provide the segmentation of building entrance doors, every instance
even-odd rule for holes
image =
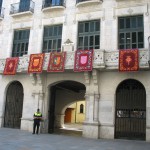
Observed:
[[[20,128],[21,122],[22,113],[23,101],[23,88],[21,83],[17,81],[16,81],[12,83],[11,83],[8,88],[6,98],[5,110],[4,119],[4,127],[13,128]]]
[[[115,138],[135,139],[145,140],[146,130],[146,94],[144,86],[138,81],[136,80],[129,79],[124,81],[118,86],[116,93],[116,100],[115,127]]]

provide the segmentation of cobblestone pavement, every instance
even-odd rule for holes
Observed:
[[[96,139],[98,140],[79,137],[67,136],[63,135],[49,134],[45,134],[33,135],[29,132],[16,129],[0,128],[0,150],[150,150],[150,142],[140,141],[119,140],[108,140]]]

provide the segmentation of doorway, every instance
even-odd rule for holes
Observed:
[[[5,112],[4,117],[4,127],[11,128],[20,128],[22,115],[23,101],[23,95],[24,97],[23,91],[23,87],[21,83],[17,81],[16,81],[14,82],[13,82],[9,85],[6,96]]]
[[[118,86],[118,87],[116,91],[116,103],[115,122],[115,138],[133,139],[140,140],[145,140],[146,132],[146,92],[144,86],[138,81],[133,79],[129,79],[124,81]]]

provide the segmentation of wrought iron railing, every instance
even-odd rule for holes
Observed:
[[[76,0],[76,3],[84,2],[89,1],[94,1],[92,0]],[[100,0],[98,1],[102,1],[104,0]]]
[[[0,17],[3,18],[4,18],[4,8],[2,6],[0,9]]]
[[[35,4],[32,0],[28,1],[27,2],[23,4],[19,3],[11,4],[11,7],[10,14],[14,14],[28,11],[34,12],[34,8]]]
[[[43,6],[42,7],[43,9],[48,7],[61,6],[65,6],[64,1],[65,0],[48,0],[50,1],[43,0]]]

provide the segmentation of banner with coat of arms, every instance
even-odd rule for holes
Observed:
[[[39,53],[41,54],[31,54],[30,57],[29,65],[28,69],[28,73],[42,73],[43,63],[44,58],[45,54],[43,53]]]
[[[138,49],[128,49],[126,50],[119,50],[119,71],[123,72],[130,71],[138,71],[139,67],[139,56]]]
[[[66,52],[51,52],[50,55],[49,64],[48,65],[47,72],[64,72],[64,67],[66,55]]]
[[[16,73],[16,71],[19,59],[18,57],[14,57],[12,58],[7,58],[6,60],[5,67],[3,73],[5,75],[15,75]]]
[[[75,58],[74,69],[75,72],[88,71],[92,71],[93,61],[93,50],[77,50],[75,54]]]

